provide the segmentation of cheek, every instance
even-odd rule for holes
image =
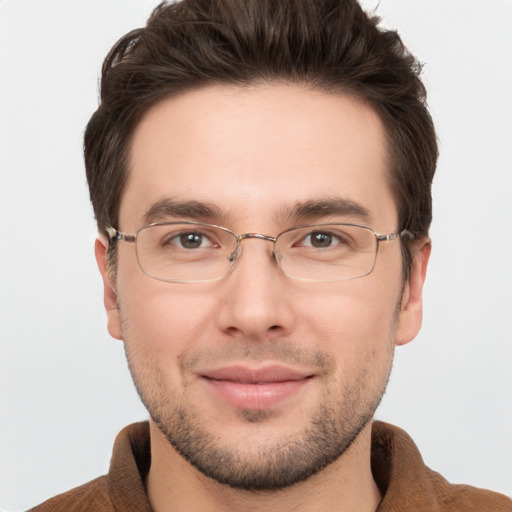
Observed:
[[[317,342],[321,350],[333,355],[336,362],[338,376],[342,381],[353,380],[361,371],[373,374],[379,381],[389,370],[394,350],[396,322],[396,311],[399,301],[400,294],[397,288],[391,291],[384,286],[370,286],[362,280],[358,282],[354,281],[337,286],[330,290],[323,289],[316,292],[311,289],[301,308],[301,314],[297,315],[299,331],[306,334],[307,338]]]
[[[383,334],[389,335],[390,330],[396,321],[396,313],[400,298],[400,292],[399,287],[388,287],[378,282],[369,287],[363,280],[335,284],[332,288],[324,287],[315,290],[313,286],[300,302],[300,314],[295,316],[300,322],[315,328],[319,334],[323,333],[331,342],[353,343],[358,338],[359,342],[372,344],[377,338],[382,338]]]
[[[137,281],[132,277],[127,286],[121,286],[119,292],[124,338],[127,352],[143,352],[146,359],[152,358],[169,365],[175,364],[177,357],[197,345],[202,337],[204,338],[214,316],[215,302],[208,295],[192,285],[183,285],[160,282],[142,275]]]

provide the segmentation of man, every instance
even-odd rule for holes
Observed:
[[[146,28],[126,35],[108,55],[103,71],[101,104],[85,133],[85,156],[90,192],[100,232],[95,251],[103,279],[109,334],[123,341],[134,382],[151,418],[148,424],[131,425],[117,437],[110,474],[45,503],[35,510],[398,510],[512,510],[512,503],[504,496],[464,486],[453,486],[424,466],[416,447],[404,431],[372,420],[388,381],[395,346],[411,342],[421,326],[422,290],[430,252],[431,184],[437,157],[436,140],[417,66],[395,33],[383,31],[351,1],[283,1],[271,5],[263,1],[186,1],[157,8]]]

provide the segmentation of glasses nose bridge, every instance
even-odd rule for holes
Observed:
[[[230,255],[229,259],[233,264],[241,256],[242,250],[241,241],[252,238],[255,239],[266,241],[273,243],[273,248],[272,253],[276,258],[276,251],[275,244],[277,240],[277,237],[274,237],[257,233],[251,233],[236,235],[236,247],[234,252]]]
[[[251,238],[254,238],[262,240],[271,242],[275,244],[277,238],[257,233],[244,233],[246,234],[237,235],[237,243],[241,242],[243,240]]]

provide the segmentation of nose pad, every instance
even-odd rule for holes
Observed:
[[[237,261],[241,253],[241,246],[238,242],[233,251],[228,257],[227,260],[231,263],[233,263]]]
[[[228,255],[227,259],[231,264],[230,272],[235,268],[240,257],[243,251],[243,245],[239,241],[234,250]],[[282,259],[282,255],[277,252],[274,245],[273,249],[271,253],[271,258],[280,268],[280,263]],[[270,237],[266,237],[262,235],[257,236],[244,236],[242,239],[244,240],[248,238],[253,238],[276,243]]]

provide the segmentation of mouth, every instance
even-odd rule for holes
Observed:
[[[264,410],[291,399],[299,393],[301,389],[311,381],[314,375],[310,373],[303,372],[277,365],[271,365],[260,368],[250,368],[242,366],[232,366],[208,371],[201,375],[202,378],[212,392],[218,397],[232,406],[237,408],[249,410]]]

